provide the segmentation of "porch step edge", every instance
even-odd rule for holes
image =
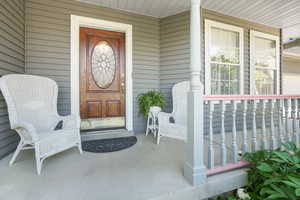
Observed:
[[[81,132],[81,140],[84,141],[93,140],[108,139],[124,137],[128,137],[133,136],[135,135],[133,131],[129,131],[125,129],[118,129],[114,130],[110,130],[96,131],[85,132]]]
[[[193,186],[187,187],[160,197],[148,199],[151,200],[202,200],[206,200],[209,198],[214,197],[221,194],[232,191],[241,187],[245,186],[247,182],[247,174],[245,169],[238,169],[240,170],[236,170],[208,177],[207,182],[204,184],[197,186]]]

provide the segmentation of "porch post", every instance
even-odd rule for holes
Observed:
[[[184,171],[184,175],[190,183],[194,185],[198,185],[206,182],[206,168],[204,164],[204,151],[203,116],[203,87],[200,81],[201,61],[201,19],[200,8],[201,0],[191,0],[190,32],[190,47],[191,51],[190,56],[190,90],[188,96],[188,132],[186,148],[186,153]]]

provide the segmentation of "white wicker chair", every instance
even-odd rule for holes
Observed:
[[[173,112],[171,113],[160,112],[158,115],[158,119],[159,125],[158,129],[157,144],[159,144],[161,136],[162,137],[163,136],[184,140],[186,140],[187,136],[187,96],[189,91],[190,85],[189,81],[186,81],[175,84],[172,90]]]
[[[47,78],[37,76],[13,74],[11,75],[6,75],[0,78],[0,87],[7,104],[11,129],[13,129],[20,135],[20,142],[9,164],[12,165],[21,150],[30,149],[35,149],[35,153],[37,169],[37,173],[41,174],[42,165],[43,161],[48,157],[73,147],[77,147],[82,154],[80,134],[80,117],[71,115],[69,116],[59,116],[57,112],[57,98],[58,88],[56,82]],[[62,120],[63,122],[63,126],[61,130],[54,131],[57,123]]]

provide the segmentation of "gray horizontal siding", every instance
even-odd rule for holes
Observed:
[[[136,100],[138,95],[151,89],[159,89],[160,57],[160,32],[159,20],[154,18],[134,14],[79,2],[74,0],[59,0],[55,1],[51,0],[26,0],[26,73],[40,75],[49,77],[57,81],[59,86],[58,109],[61,114],[70,114],[70,18],[71,14],[124,23],[133,25],[133,79],[134,111],[134,130],[137,132],[144,130],[145,124],[144,119],[138,115],[138,108]]]
[[[25,20],[24,1],[22,0],[2,0],[0,3],[0,76],[7,74],[16,73],[24,73],[25,69],[25,37],[24,18]],[[18,142],[19,138],[15,132],[10,129],[6,103],[1,93],[0,96],[0,159],[6,155],[11,152],[15,149]]]
[[[170,111],[172,107],[171,94],[171,89],[174,84],[184,80],[187,80],[189,76],[189,56],[190,52],[189,31],[189,15],[188,11],[183,13],[161,19],[160,24],[160,35],[161,39],[160,52],[160,60],[161,58],[160,67],[160,86],[161,90],[167,99],[168,105],[166,110]]]

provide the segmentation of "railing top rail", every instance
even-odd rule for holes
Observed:
[[[238,100],[263,100],[280,99],[300,99],[300,95],[205,95],[203,100],[206,101],[218,101],[225,100],[223,101]]]

